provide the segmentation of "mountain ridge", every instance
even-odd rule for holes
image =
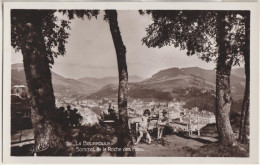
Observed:
[[[52,76],[52,82],[55,94],[56,93],[69,93],[74,94],[81,93],[85,93],[89,94],[96,91],[97,89],[93,86],[89,84],[83,83],[74,79],[66,78],[52,71],[51,70]],[[25,85],[27,86],[24,69],[22,63],[18,63],[16,64],[12,64],[11,69],[11,82],[12,86],[17,85]]]
[[[148,91],[149,95],[151,93],[158,94],[158,92],[165,92],[160,94],[176,96],[175,91],[180,89],[197,88],[202,90],[206,90],[210,91],[215,90],[216,72],[213,70],[208,70],[197,67],[179,68],[175,67],[161,70],[154,74],[149,78],[137,83],[129,83],[130,93],[129,91],[131,97],[131,91],[135,91],[135,96],[143,97],[140,91],[143,91],[144,96]],[[233,98],[237,99],[241,99],[243,97],[245,80],[243,77],[239,77],[231,73],[231,87]],[[108,87],[102,89],[90,95],[89,94],[90,98],[94,98],[107,97],[108,91],[113,92],[113,97],[116,97],[117,92],[113,88],[108,86]],[[103,97],[102,93],[107,93]]]
[[[94,85],[98,88],[100,88],[100,89],[108,84],[118,84],[119,80],[117,76],[106,76],[108,77],[98,78],[84,77],[76,80],[86,83],[89,83]],[[136,75],[131,75],[131,77],[130,75],[128,79],[129,81],[130,82],[138,82],[143,80],[144,78],[141,77]]]
[[[150,78],[144,79],[138,76],[129,76],[129,89],[138,93],[138,89],[140,91],[144,91],[144,96],[147,91],[171,93],[172,95],[176,89],[185,88],[195,87],[199,89],[205,90],[215,90],[216,72],[213,70],[209,70],[197,67],[193,67],[181,68],[174,67],[162,70],[161,70],[152,75]],[[93,98],[97,98],[111,96],[116,97],[118,84],[118,80],[117,76],[113,76],[100,78],[92,78],[86,77],[78,79],[65,78],[62,76],[52,71],[52,80],[55,93],[69,92],[75,95],[80,95],[84,97],[89,96]],[[242,98],[244,90],[245,79],[242,73],[244,68],[236,68],[232,70],[231,77],[231,89],[235,97]],[[20,84],[27,85],[26,83],[25,76],[22,63],[18,64],[12,64],[12,86]]]

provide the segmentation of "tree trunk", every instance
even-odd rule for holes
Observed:
[[[244,56],[245,65],[245,69],[246,81],[244,97],[241,113],[240,129],[239,136],[239,140],[244,143],[248,143],[249,141],[249,128],[250,130],[249,121],[249,110],[250,92],[250,13],[248,12],[244,15],[245,23],[245,33],[246,39],[245,44],[245,48],[243,52]]]
[[[239,140],[244,143],[248,143],[249,141],[249,132],[250,128],[249,123],[249,113],[250,89],[250,70],[249,57],[245,57],[245,63],[246,81],[246,85],[244,97],[241,113],[241,121],[240,125]]]
[[[33,127],[35,143],[35,151],[38,155],[42,156],[51,155],[60,155],[62,150],[64,146],[63,134],[61,129],[59,125],[55,121],[56,112],[55,109],[55,98],[53,92],[51,77],[51,72],[49,66],[44,40],[42,33],[41,26],[41,19],[39,11],[27,11],[29,12],[23,15],[23,19],[26,18],[28,19],[20,24],[23,27],[24,31],[22,32],[24,40],[21,47],[26,78],[27,83],[29,91],[31,101],[31,118]]]
[[[226,13],[221,11],[219,13],[218,11],[217,22],[217,34],[216,39],[218,46],[219,56],[218,54],[216,77],[216,120],[220,143],[223,145],[232,145],[235,141],[235,137],[231,126],[230,119],[231,99],[230,78],[230,74],[233,61],[233,57],[229,52],[227,47],[226,46],[226,41],[225,39],[226,33],[225,29],[226,25],[225,17]]]
[[[128,74],[126,60],[126,49],[123,43],[117,19],[117,14],[116,10],[106,10],[105,12],[108,19],[109,24],[112,37],[114,44],[115,49],[116,51],[118,67],[119,78],[118,99],[119,122],[117,123],[119,127],[117,130],[118,130],[118,147],[122,148],[130,146],[132,144],[132,140],[128,126],[128,118],[127,107],[128,85]],[[124,152],[118,152],[118,156],[124,156],[128,153]]]

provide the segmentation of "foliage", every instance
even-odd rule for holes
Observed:
[[[205,91],[207,92],[203,93],[200,91],[202,90],[195,87],[192,87],[187,95],[182,98],[186,103],[184,106],[184,108],[192,109],[193,107],[197,107],[201,110],[206,110],[215,113],[215,96],[213,95],[214,93],[210,91]]]
[[[193,87],[188,91],[190,91],[189,93],[181,98],[181,100],[185,101],[186,103],[184,106],[184,108],[192,109],[193,107],[197,107],[201,110],[206,110],[215,113],[215,98],[214,91],[207,91],[204,93],[201,92],[201,90],[195,87]],[[242,104],[243,100],[232,100],[230,115],[239,114],[242,107]],[[187,90],[187,89],[185,90],[186,92]],[[183,90],[185,89],[181,89]]]
[[[195,157],[249,157],[249,146],[247,145],[242,144],[238,143],[237,145],[233,146],[224,146],[219,144],[219,143],[216,142],[211,144],[205,145],[201,147],[197,150],[188,150],[193,154],[190,156]]]
[[[146,11],[140,11],[140,14],[147,14],[152,15],[153,23],[149,25],[146,29],[147,35],[142,40],[143,44],[145,44],[149,47],[160,47],[173,45],[174,47],[178,47],[182,50],[187,50],[187,55],[190,56],[196,54],[198,55],[198,57],[207,62],[212,61],[216,62],[218,53],[218,49],[216,39],[216,34],[218,30],[216,26],[219,13],[225,13],[225,20],[228,26],[226,26],[227,35],[225,39],[226,43],[225,42],[226,46],[230,48],[229,53],[235,56],[233,65],[239,65],[242,60],[243,50],[246,46],[245,41],[245,17],[241,16],[247,11],[225,11],[203,10],[197,11],[183,10],[179,11],[175,10],[148,10]]]
[[[98,13],[99,15],[99,10],[59,10],[59,13],[60,11],[63,15],[67,15],[67,16],[69,19],[70,20],[74,19],[75,17],[79,18],[83,20],[85,19],[85,15],[89,20],[93,17],[97,18]]]
[[[33,22],[40,26],[42,31],[42,35],[44,36],[45,43],[45,47],[48,59],[49,64],[54,64],[54,59],[60,55],[66,55],[66,50],[65,45],[67,42],[68,37],[69,39],[69,34],[68,30],[71,29],[69,24],[72,22],[68,21],[77,17],[83,20],[85,15],[89,20],[93,17],[96,18],[100,11],[96,10],[59,10],[59,12],[63,14],[68,16],[69,20],[60,18],[59,19],[57,10],[26,10],[12,9],[11,12],[11,44],[15,49],[15,51],[20,51],[26,35],[29,35],[29,32],[25,25],[31,24]]]
[[[158,90],[150,89],[134,89],[129,91],[129,96],[133,98],[139,98],[141,99],[152,98],[162,101],[171,101],[173,99],[170,93],[171,92],[156,91]]]
[[[208,98],[209,97],[201,96],[203,97],[192,98],[188,99],[185,105],[184,104],[184,108],[192,109],[193,107],[197,107],[201,110],[205,110],[215,113],[215,102],[214,98],[215,100],[214,96],[212,100],[212,97]]]

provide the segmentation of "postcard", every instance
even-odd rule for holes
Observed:
[[[223,3],[129,2],[4,2],[4,6],[3,97],[3,157],[5,163],[162,163],[240,163],[258,163],[259,123],[259,42],[258,3]]]

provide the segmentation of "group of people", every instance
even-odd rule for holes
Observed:
[[[64,127],[76,127],[81,125],[81,122],[83,118],[78,112],[78,109],[74,108],[72,110],[70,105],[68,105],[66,110],[63,106],[57,109],[58,115],[58,122]],[[150,119],[154,118],[154,115],[151,115],[151,111],[149,109],[145,109],[141,118],[141,120],[138,124],[138,128],[137,128],[139,135],[135,144],[136,145],[140,142],[144,135],[145,135],[148,140],[148,144],[150,144],[152,140],[150,134],[148,130]],[[163,139],[162,138],[163,132],[165,127],[167,124],[168,118],[167,111],[163,110],[156,118],[158,117],[157,124],[157,140]],[[117,120],[117,116],[115,111],[111,108],[109,108],[108,113],[104,118],[106,120]]]
[[[68,105],[66,110],[64,107],[62,107],[58,108],[58,116],[60,124],[64,127],[73,127],[80,126],[81,124],[81,122],[83,118],[78,112],[78,109],[75,108],[73,109],[72,110],[70,105]]]
[[[139,135],[135,144],[136,145],[140,142],[144,135],[145,133],[147,140],[148,138],[148,144],[152,143],[151,142],[151,137],[149,131],[148,133],[149,120],[151,113],[149,109],[145,109],[147,110],[144,110],[143,115],[140,122],[138,124],[138,129]],[[168,120],[167,111],[165,110],[163,110],[161,114],[160,112],[157,122],[157,140],[160,140],[162,137],[163,132]]]

